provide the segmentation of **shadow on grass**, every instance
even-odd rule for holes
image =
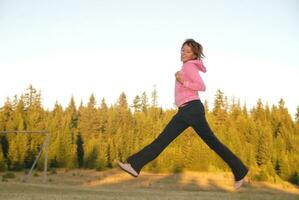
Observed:
[[[135,178],[119,169],[113,169],[113,173],[110,174],[110,176],[106,174],[102,179],[95,180],[85,185],[89,187],[101,187],[120,188],[133,190],[136,189],[147,189],[169,191],[192,191],[196,192],[200,191],[215,192],[238,193],[257,193],[280,194],[287,194],[299,198],[299,187],[294,186],[287,188],[280,187],[273,184],[256,182],[246,183],[237,191],[233,188],[234,180],[226,177],[222,178],[209,177],[209,173],[205,174],[206,173],[161,173],[157,174],[155,173],[141,172],[138,178]]]

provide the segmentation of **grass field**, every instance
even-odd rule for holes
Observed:
[[[136,200],[149,199],[191,199],[224,200],[231,199],[256,200],[260,199],[265,200],[291,200],[299,199],[299,187],[290,184],[282,181],[278,184],[273,184],[261,182],[247,182],[239,191],[234,191],[233,186],[233,180],[231,174],[227,173],[204,173],[186,172],[178,174],[157,174],[141,172],[141,176],[136,179],[118,169],[114,169],[106,171],[84,170],[69,170],[61,169],[53,174],[48,174],[48,183],[42,183],[42,172],[37,172],[25,183],[21,182],[21,178],[24,176],[24,172],[15,172],[16,177],[5,181],[0,181],[0,199],[3,200],[36,200],[40,199],[51,200],[55,200],[59,199],[68,200],[84,199],[88,200],[95,199],[132,199]],[[5,173],[1,172],[1,177]]]

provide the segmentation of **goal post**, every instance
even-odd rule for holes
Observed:
[[[38,160],[42,154],[43,148],[45,153],[44,166],[44,170],[43,181],[44,183],[47,182],[47,175],[48,157],[48,148],[50,136],[49,131],[45,130],[40,130],[42,131],[0,131],[0,134],[7,134],[14,133],[21,134],[19,133],[28,134],[44,134],[45,136],[45,138],[42,147],[39,152],[27,175],[24,176],[22,180],[24,182],[26,182],[30,177],[34,168],[38,161]]]

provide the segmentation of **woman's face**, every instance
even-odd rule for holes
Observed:
[[[191,48],[186,44],[182,47],[181,52],[181,61],[184,63],[190,60],[192,60],[196,58],[196,57],[193,52]]]

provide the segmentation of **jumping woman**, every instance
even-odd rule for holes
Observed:
[[[166,126],[159,136],[141,150],[127,158],[127,163],[118,162],[119,167],[126,172],[137,178],[141,170],[146,164],[153,160],[178,136],[186,129],[191,126],[205,143],[225,161],[231,169],[234,176],[235,183],[234,185],[235,189],[239,189],[241,187],[248,172],[248,168],[244,165],[242,161],[223,144],[218,139],[210,128],[205,116],[205,109],[198,95],[198,91],[205,91],[206,87],[198,72],[199,71],[205,73],[206,69],[201,59],[204,57],[202,45],[192,39],[188,39],[182,44],[181,51],[181,60],[183,64],[181,70],[175,73],[175,103],[178,108],[177,112]]]

